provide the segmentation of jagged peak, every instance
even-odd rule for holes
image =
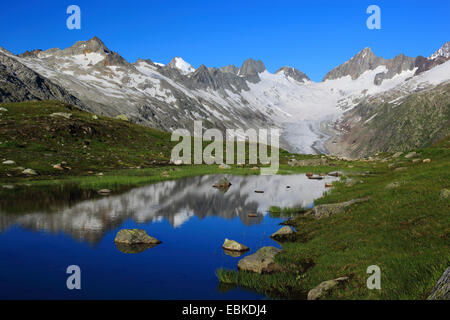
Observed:
[[[239,72],[239,68],[238,68],[234,65],[227,65],[219,68],[220,71],[224,73],[231,73],[235,75],[237,75]]]
[[[283,74],[287,77],[289,77],[297,81],[302,82],[309,80],[311,79],[304,73],[297,69],[293,67],[288,66],[284,66],[275,72],[275,74]]]
[[[182,58],[178,56],[175,56],[166,66],[168,67],[178,69],[182,74],[187,75],[191,73],[195,72],[195,68],[194,68],[187,62]]]
[[[245,60],[242,65],[239,71],[239,75],[242,76],[256,75],[266,70],[264,63],[260,60],[255,60],[251,58]]]
[[[105,45],[102,40],[101,40],[96,36],[95,36],[90,39],[86,41],[78,41],[72,46],[63,50],[64,53],[71,54],[83,54],[95,52],[96,53],[104,54],[108,54],[112,53],[112,51],[108,49]]]
[[[438,57],[442,57],[447,59],[450,58],[450,41],[448,41],[444,43],[441,48],[440,48],[429,57],[429,59],[434,59]]]

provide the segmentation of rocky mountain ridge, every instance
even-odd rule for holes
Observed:
[[[291,151],[302,153],[328,152],[324,145],[330,132],[326,128],[349,110],[373,98],[391,92],[400,97],[422,90],[429,90],[441,83],[449,80],[448,43],[428,58],[422,57],[412,58],[401,54],[392,59],[377,58],[370,48],[365,48],[350,60],[330,71],[322,82],[317,83],[310,80],[306,74],[292,67],[283,67],[273,74],[267,71],[261,60],[246,59],[240,68],[230,65],[218,68],[202,65],[196,69],[180,57],[176,57],[166,65],[147,59],[140,59],[133,63],[127,61],[117,53],[110,50],[99,38],[95,37],[87,41],[79,41],[69,48],[28,51],[18,56],[4,50],[0,50],[1,61],[0,66],[4,70],[0,77],[2,94],[0,98],[18,101],[34,99],[54,99],[68,101],[94,113],[112,116],[123,114],[133,122],[168,131],[178,128],[192,129],[194,120],[203,120],[205,128],[213,127],[222,130],[229,128],[260,128],[277,127],[282,129],[281,145]],[[40,77],[39,83],[51,82],[63,91],[52,94],[32,94],[33,89],[22,84],[19,77],[11,72],[11,62],[24,70],[30,70]],[[434,78],[427,77],[430,72],[442,66],[442,73],[432,73]],[[12,87],[8,92],[24,90],[26,92],[15,96],[5,91]]]

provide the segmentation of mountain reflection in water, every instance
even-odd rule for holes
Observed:
[[[238,217],[247,226],[260,223],[270,206],[288,207],[299,206],[311,206],[314,200],[323,194],[325,182],[336,180],[330,176],[320,181],[306,179],[305,175],[244,176],[224,175],[207,175],[162,182],[133,189],[121,194],[99,197],[94,192],[80,191],[76,194],[69,190],[60,189],[58,194],[48,193],[33,194],[33,189],[23,190],[19,200],[17,196],[10,201],[2,199],[0,203],[0,232],[6,230],[13,225],[18,225],[26,229],[44,231],[55,233],[62,232],[76,239],[94,244],[100,241],[105,233],[116,228],[129,219],[139,223],[157,222],[164,219],[170,222],[173,228],[177,228],[194,216],[202,219],[208,216],[216,216],[227,219]],[[226,176],[233,185],[225,192],[212,187],[222,176]],[[258,217],[249,217],[248,214],[258,214]],[[265,193],[254,193],[260,189]],[[95,195],[96,198],[85,200]]]

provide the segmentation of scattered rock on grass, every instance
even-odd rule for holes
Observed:
[[[120,114],[118,115],[114,118],[125,121],[129,121],[127,116],[123,114]]]
[[[403,183],[402,181],[396,181],[391,183],[390,183],[387,185],[386,185],[385,189],[392,189],[400,187]]]
[[[396,152],[393,156],[392,154],[392,158],[397,158],[401,156],[403,152]]]
[[[54,117],[61,117],[66,119],[70,119],[72,116],[72,114],[71,113],[57,112],[55,113],[53,113],[49,116]]]
[[[281,250],[272,246],[267,247],[263,247],[253,254],[249,255],[242,259],[238,263],[238,270],[248,271],[255,272],[260,274],[267,273],[271,273],[276,272],[284,270],[280,265],[275,262],[275,256],[281,252]]]
[[[427,158],[428,159],[424,159],[423,162],[424,163],[430,163],[431,161],[431,159]]]
[[[346,208],[354,204],[367,201],[369,200],[369,196],[365,198],[361,198],[339,203],[327,204],[320,205],[316,206],[307,212],[304,214],[308,216],[312,216],[315,218],[319,219],[333,215],[342,212]]]
[[[440,197],[443,199],[448,199],[450,196],[450,189],[442,189],[440,193]]]
[[[5,160],[7,161],[3,161],[2,164],[7,165],[14,165],[15,163],[15,161],[11,160]]]
[[[321,283],[316,287],[308,292],[307,300],[317,300],[325,297],[332,289],[345,282],[348,281],[348,277],[342,277],[331,280],[325,281]]]
[[[24,170],[23,169],[22,174],[28,175],[31,176],[39,175],[38,174],[35,170],[29,168]]]
[[[230,169],[231,167],[229,165],[225,164],[220,164],[219,167],[219,169]]]
[[[407,168],[405,167],[397,167],[399,168],[395,168],[394,171],[394,172],[398,172],[407,170]]]
[[[415,152],[411,152],[409,153],[406,155],[405,154],[405,158],[410,159],[408,158],[412,158],[418,154]]]
[[[430,295],[428,296],[427,300],[450,300],[450,267],[447,267],[447,268],[432,290]]]

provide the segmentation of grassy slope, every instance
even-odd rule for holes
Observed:
[[[96,120],[91,113],[85,112],[65,103],[54,101],[41,101],[37,102],[7,103],[0,104],[9,111],[0,112],[0,178],[4,181],[17,181],[16,177],[27,180],[18,167],[31,168],[37,171],[39,175],[31,180],[43,180],[86,176],[90,176],[100,172],[114,176],[140,176],[137,182],[145,180],[142,176],[152,175],[152,169],[158,174],[168,169],[171,151],[178,142],[171,142],[169,133],[163,132],[121,120],[99,116]],[[53,168],[53,165],[64,161],[71,170],[61,171]],[[212,168],[205,169],[197,168],[203,166],[192,166],[191,170],[198,175],[204,172],[213,172]],[[72,113],[71,119],[49,116],[56,112]],[[286,163],[290,154],[281,149],[280,154],[280,161]],[[2,165],[3,160],[14,160],[16,165]],[[131,168],[147,169],[136,171],[122,171]],[[204,141],[204,146],[210,143]],[[248,145],[246,149],[248,155]]]
[[[169,134],[129,123],[125,121],[99,116],[97,120],[92,119],[92,114],[77,109],[65,103],[49,101],[40,102],[8,103],[0,105],[8,110],[0,115],[0,159],[10,159],[16,162],[16,166],[0,166],[0,177],[6,178],[8,173],[13,176],[20,176],[20,170],[11,169],[18,166],[35,169],[42,176],[49,175],[53,176],[76,175],[86,174],[90,171],[98,172],[138,166],[151,166],[154,160],[158,163],[166,161],[170,158],[170,152],[172,145]],[[64,162],[73,170],[60,171],[53,169],[53,164]],[[50,117],[53,112],[63,112],[72,114],[72,118]]]
[[[433,161],[429,164],[415,163],[400,157],[398,166],[407,166],[407,171],[395,172],[386,163],[358,161],[348,162],[333,160],[334,167],[288,167],[285,162],[292,156],[282,150],[280,175],[310,171],[317,173],[340,169],[346,170],[349,174],[367,171],[376,172],[372,175],[355,177],[365,183],[349,187],[339,182],[329,194],[318,200],[316,204],[337,202],[370,195],[372,200],[351,207],[344,214],[318,221],[298,216],[293,223],[299,232],[299,241],[285,244],[279,262],[291,268],[290,272],[273,275],[259,275],[223,270],[218,272],[219,279],[226,283],[243,285],[275,296],[296,297],[325,280],[345,275],[351,276],[352,280],[344,289],[334,291],[329,298],[412,298],[417,299],[424,298],[449,262],[449,201],[440,199],[439,190],[450,187],[449,170],[449,139],[436,147],[420,150],[420,158],[430,157]],[[203,165],[174,167],[168,165],[172,143],[168,134],[123,121],[104,117],[94,120],[92,115],[62,103],[43,101],[0,105],[9,110],[0,116],[0,159],[13,159],[17,165],[0,165],[0,179],[3,183],[28,184],[39,186],[50,186],[65,183],[75,184],[83,189],[96,190],[107,186],[117,193],[125,188],[157,181],[211,173],[256,174],[260,172],[250,170],[250,166],[223,171],[214,166]],[[370,291],[366,289],[366,267],[372,264],[378,264],[382,270],[382,291]],[[40,175],[32,178],[22,176],[16,166],[36,169]],[[65,160],[73,170],[60,171],[53,169],[52,165]],[[70,119],[48,117],[52,112],[70,112],[74,116]],[[407,182],[397,189],[384,189],[389,182],[401,180]],[[0,188],[0,197],[13,197],[18,188],[12,190]],[[104,176],[97,176],[89,172],[104,172]],[[169,171],[169,177],[160,176],[163,171]],[[297,159],[311,157],[296,155]],[[278,209],[284,213],[292,213],[288,210]]]
[[[440,198],[441,189],[450,187],[450,140],[446,139],[436,147],[419,150],[421,158],[432,158],[432,163],[413,163],[411,159],[398,158],[396,167],[403,166],[408,168],[404,171],[394,171],[394,168],[388,168],[388,163],[374,162],[360,163],[376,174],[353,177],[364,182],[347,188],[344,181],[337,183],[330,193],[317,200],[315,204],[334,203],[370,195],[370,201],[354,205],[342,213],[329,218],[318,220],[298,215],[291,224],[298,230],[299,238],[296,242],[284,243],[282,255],[277,256],[279,263],[291,269],[286,273],[271,275],[261,275],[219,269],[218,276],[222,282],[250,287],[274,296],[291,297],[308,291],[323,281],[347,275],[352,279],[344,288],[333,291],[328,298],[341,299],[424,299],[450,262],[450,200]],[[381,290],[368,290],[366,286],[367,275],[366,268],[370,265],[378,265],[381,269]],[[385,186],[394,181],[404,181],[400,187],[386,190]]]

